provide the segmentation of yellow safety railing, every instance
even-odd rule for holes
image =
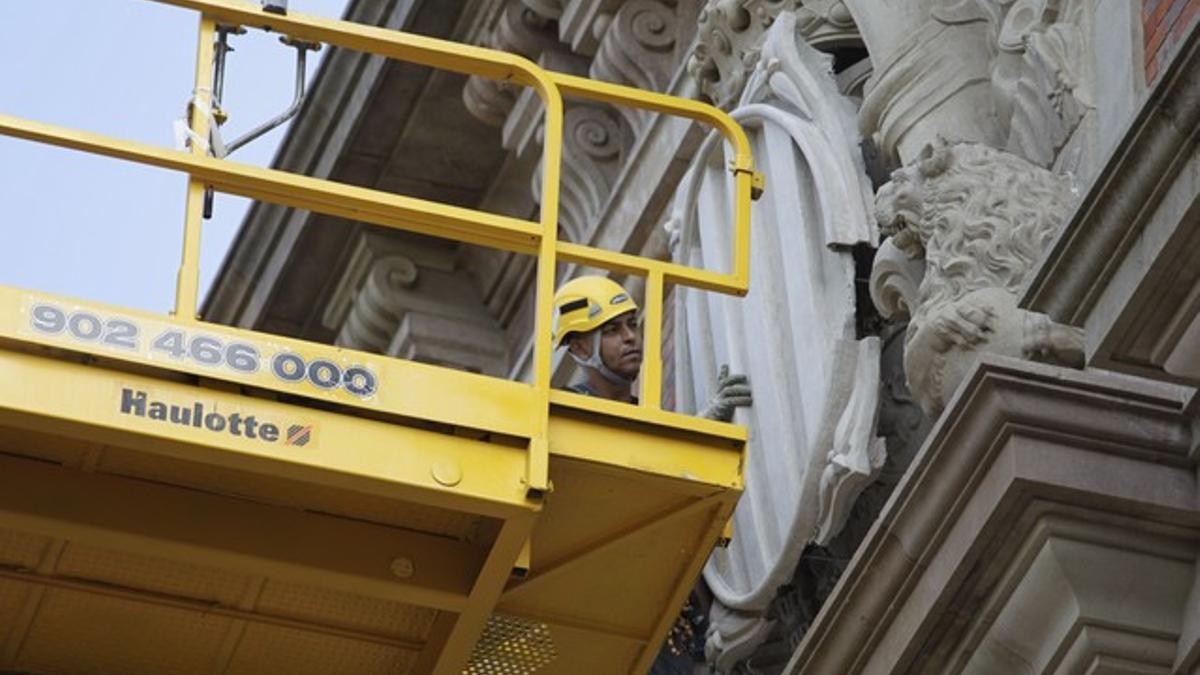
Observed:
[[[190,118],[193,137],[208,139],[212,98],[214,39],[218,24],[262,28],[300,40],[324,43],[444,70],[514,82],[534,89],[544,104],[544,145],[540,219],[534,222],[209,157],[205,144],[193,142],[190,152],[164,149],[0,114],[0,134],[184,172],[189,176],[185,211],[182,259],[176,287],[175,321],[196,323],[199,280],[200,234],[204,196],[206,188],[365,222],[538,256],[532,394],[525,424],[500,425],[499,405],[487,414],[458,413],[443,420],[505,433],[518,432],[530,440],[528,485],[532,495],[548,490],[547,426],[551,401],[632,419],[743,439],[740,428],[660,410],[662,382],[661,335],[665,284],[677,284],[740,296],[748,290],[750,201],[761,180],[754,171],[748,138],[738,124],[723,111],[703,103],[548,71],[517,55],[370,26],[291,13],[284,15],[265,12],[258,5],[230,0],[152,0],[200,12],[196,68]],[[730,168],[735,177],[734,244],[730,272],[722,273],[557,240],[557,231],[564,95],[684,117],[712,126],[725,136],[736,152]],[[645,344],[640,408],[551,391],[552,343],[552,300],[558,259],[646,278]],[[388,412],[421,418],[423,409],[397,404]],[[223,327],[225,335],[248,332]]]

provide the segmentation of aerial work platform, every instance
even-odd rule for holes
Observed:
[[[214,36],[218,25],[268,29],[298,40],[331,44],[439,68],[511,81],[536,89],[545,107],[541,219],[526,221],[215,159],[202,141],[180,152],[0,115],[0,134],[184,172],[188,177],[184,245],[174,313],[168,316],[0,286],[0,628],[0,669],[44,673],[366,673],[512,674],[639,673],[647,671],[714,544],[718,543],[740,493],[745,429],[662,410],[661,326],[664,286],[678,284],[734,294],[747,292],[750,197],[756,181],[744,132],[725,114],[703,104],[546,71],[520,57],[356,24],[274,12],[231,0],[156,0],[199,12],[198,62],[190,123],[193,140],[209,137]],[[206,189],[537,256],[533,381],[516,382],[205,322],[197,318],[199,231]],[[563,94],[692,118],[717,128],[731,143],[737,208],[731,215],[732,271],[721,274],[557,240],[557,205]],[[640,406],[551,390],[551,299],[559,260],[646,277],[645,351]]]

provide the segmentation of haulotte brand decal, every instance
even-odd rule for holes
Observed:
[[[147,391],[122,386],[119,409],[122,414],[180,426],[191,427],[272,444],[277,443],[298,447],[307,446],[313,437],[313,425],[293,423],[282,424],[238,411],[226,412],[200,401],[191,401],[187,403],[168,402],[152,398]]]

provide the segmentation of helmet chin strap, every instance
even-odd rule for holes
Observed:
[[[587,359],[583,359],[573,352],[567,351],[577,364],[594,370],[611,383],[618,385],[628,385],[636,380],[636,376],[632,378],[627,378],[613,371],[604,364],[600,354],[600,345],[601,339],[600,330],[594,331],[593,347],[591,353]]]

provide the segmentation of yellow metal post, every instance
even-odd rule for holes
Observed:
[[[539,406],[530,412],[534,415],[534,432],[529,445],[528,489],[532,495],[541,495],[549,490],[549,458],[548,427],[552,358],[552,300],[555,289],[558,222],[558,209],[563,119],[562,99],[553,83],[547,81],[548,92],[543,97],[545,105],[542,196],[540,221],[542,229],[536,279],[536,304],[533,341],[534,355],[534,386]]]
[[[189,322],[197,317],[199,286],[201,234],[205,185],[194,176],[189,176],[185,206],[184,230],[181,263],[177,278],[175,307],[174,315]],[[193,94],[189,107],[189,124],[192,134],[191,152],[195,155],[207,156],[211,121],[214,35],[216,28],[215,20],[202,14],[199,21],[197,52]]]
[[[642,406],[653,409],[660,409],[662,396],[662,331],[664,292],[663,272],[659,270],[651,270],[647,277],[645,292],[645,302],[646,308],[643,320],[644,343],[643,348],[643,360],[641,376],[642,386],[640,402]]]
[[[740,152],[735,162],[734,170],[735,178],[735,221],[738,225],[734,230],[733,253],[733,275],[737,284],[743,288],[748,288],[749,284],[750,213],[751,197],[754,190],[755,174],[748,152],[743,156]]]

